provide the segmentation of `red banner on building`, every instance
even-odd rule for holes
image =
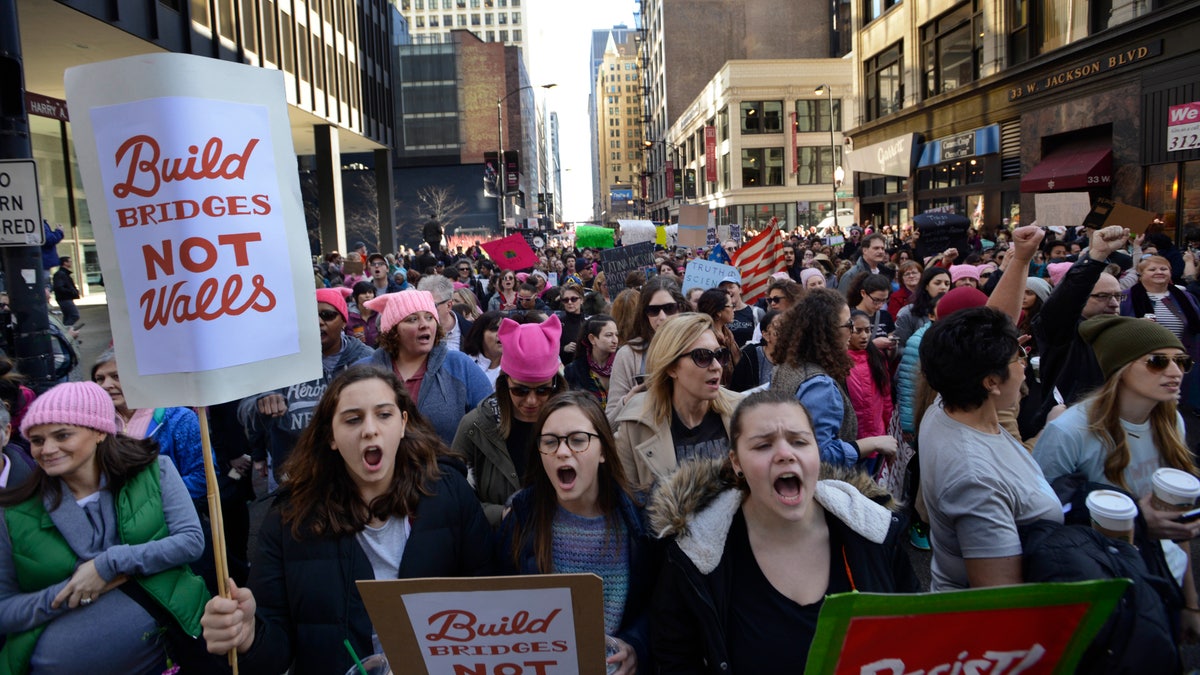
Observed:
[[[704,127],[705,159],[705,179],[707,182],[714,183],[718,181],[717,166],[718,159],[716,155],[717,149],[716,131],[715,126],[709,125]]]
[[[672,199],[675,197],[675,174],[673,161],[669,160],[665,162],[666,188],[666,199]]]

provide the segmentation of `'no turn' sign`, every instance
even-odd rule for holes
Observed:
[[[40,245],[44,243],[44,229],[41,225],[42,219],[41,214],[35,161],[31,159],[21,160],[0,160],[0,246]]]

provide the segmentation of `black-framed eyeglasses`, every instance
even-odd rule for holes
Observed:
[[[371,268],[372,267],[387,267],[387,263],[382,261],[375,261],[370,263]]]
[[[730,350],[723,347],[717,350],[698,348],[684,354],[679,358],[689,357],[696,366],[700,368],[708,368],[715,360],[722,366],[728,365],[730,358]]]
[[[331,321],[341,316],[339,312],[335,310],[319,310],[318,313],[320,320],[327,322]]]
[[[532,394],[542,398],[548,397],[558,392],[558,386],[553,384],[534,387],[530,387],[519,385],[513,385],[509,384],[509,390],[510,394],[518,398],[524,398]]]
[[[870,295],[865,296],[874,303],[877,304],[882,304],[888,301],[888,296],[886,295],[881,298],[876,296]]]
[[[1089,298],[1097,300],[1106,303],[1110,302],[1112,300],[1122,301],[1126,298],[1126,294],[1121,292],[1113,293],[1102,292],[1100,293],[1094,293],[1089,295]]]
[[[854,328],[852,319],[847,321],[837,326],[848,330],[852,330]]]
[[[659,315],[660,313],[664,313],[668,316],[673,316],[678,313],[679,307],[677,303],[665,303],[667,304],[651,305],[646,305],[645,314],[648,317],[653,317]]]
[[[587,451],[590,447],[592,438],[600,438],[600,434],[582,431],[574,431],[566,435],[546,434],[539,435],[537,446],[539,453],[543,455],[552,455],[557,453],[560,446],[564,441],[571,452],[577,454]]]
[[[1172,356],[1160,354],[1152,354],[1145,358],[1145,363],[1148,369],[1157,372],[1163,371],[1168,367],[1171,362],[1175,363],[1184,374],[1188,373],[1194,365],[1194,360],[1189,355],[1181,354]]]

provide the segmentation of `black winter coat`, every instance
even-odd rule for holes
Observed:
[[[371,564],[354,536],[293,538],[290,525],[282,521],[280,507],[287,495],[281,495],[273,505],[258,534],[258,549],[248,582],[257,602],[256,636],[250,650],[239,658],[240,673],[274,675],[291,669],[292,675],[325,675],[345,672],[355,664],[341,643],[348,638],[360,656],[372,653],[372,626],[355,582],[375,579]],[[478,501],[465,478],[462,464],[440,459],[441,478],[434,486],[434,494],[419,501],[399,571],[399,578],[480,576],[493,572],[489,543],[490,529]]]
[[[1085,256],[1070,267],[1058,286],[1053,290],[1032,322],[1032,329],[1040,357],[1040,377],[1042,384],[1042,408],[1032,426],[1039,429],[1043,426],[1048,412],[1056,403],[1052,390],[1057,387],[1068,406],[1075,403],[1081,396],[1104,382],[1103,374],[1091,348],[1078,334],[1078,325],[1082,322],[1081,314],[1097,281],[1108,265]]]

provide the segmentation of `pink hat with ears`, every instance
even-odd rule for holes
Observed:
[[[951,283],[954,284],[961,279],[968,278],[972,278],[978,283],[980,280],[980,270],[978,266],[965,264],[963,265],[953,265],[950,269]]]
[[[363,303],[370,309],[380,313],[380,333],[385,332],[412,314],[419,312],[428,312],[437,318],[437,307],[430,292],[412,289],[385,294]]]
[[[1052,263],[1047,266],[1047,271],[1051,285],[1057,286],[1073,264],[1073,262],[1064,262]]]
[[[325,303],[330,305],[341,314],[344,321],[348,321],[348,310],[346,299],[353,291],[349,288],[342,287],[338,288],[325,288],[316,290],[316,299],[318,303]]]
[[[538,383],[552,379],[558,372],[561,364],[559,356],[562,327],[557,315],[552,314],[548,319],[541,323],[519,324],[511,319],[503,319],[497,333],[497,337],[503,347],[500,366],[501,372],[516,380],[527,383]]]

